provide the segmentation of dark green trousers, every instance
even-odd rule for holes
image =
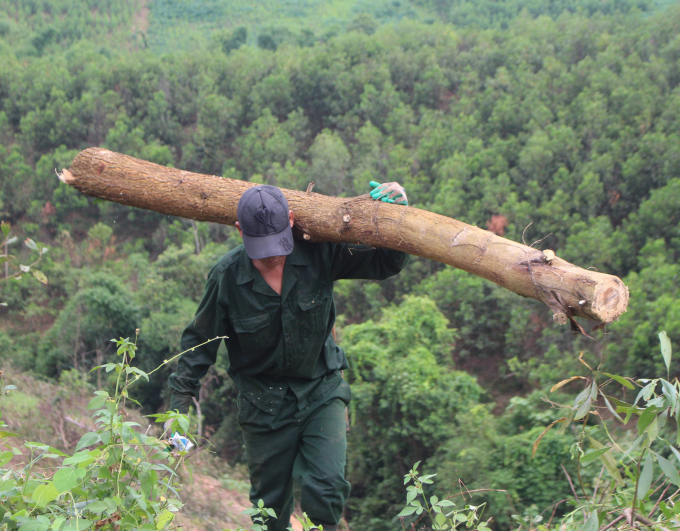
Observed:
[[[251,483],[250,500],[255,506],[261,498],[266,508],[273,508],[279,518],[269,522],[269,531],[283,531],[288,528],[294,507],[293,486],[294,479],[301,487],[301,508],[315,524],[322,524],[326,529],[339,523],[350,489],[349,483],[344,478],[347,448],[345,414],[346,402],[334,393],[325,402],[322,398],[299,412],[296,395],[290,389],[285,397],[283,406],[277,415],[267,415],[239,396],[239,420],[243,433]]]

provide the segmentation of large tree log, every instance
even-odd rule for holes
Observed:
[[[553,310],[555,321],[563,325],[570,321],[574,330],[580,330],[572,316],[579,316],[606,323],[616,320],[625,310],[628,300],[628,290],[618,277],[579,268],[557,257],[550,251],[542,251],[508,240],[489,232],[446,217],[415,208],[373,201],[368,195],[351,198],[337,198],[314,193],[283,190],[295,215],[295,236],[306,240],[357,243],[400,250],[451,265],[487,279],[522,296],[536,299],[545,303]],[[79,153],[68,170],[63,170],[59,179],[85,194],[127,205],[197,220],[233,225],[236,220],[237,203],[242,193],[255,183],[198,174],[162,166],[93,146]]]

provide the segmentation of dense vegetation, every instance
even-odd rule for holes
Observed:
[[[383,283],[344,281],[336,285],[341,343],[349,353],[354,394],[349,468],[354,490],[348,513],[358,529],[387,529],[402,500],[401,478],[418,459],[428,471],[439,470],[437,489],[454,489],[460,477],[469,488],[507,489],[508,493],[482,494],[498,524],[507,527],[511,514],[534,515],[570,493],[561,465],[573,471],[568,450],[574,439],[570,432],[546,435],[533,462],[530,443],[557,414],[539,399],[553,383],[569,376],[581,350],[593,363],[637,377],[661,372],[657,333],[680,336],[680,8],[674,5],[655,15],[652,2],[450,2],[332,3],[339,13],[332,31],[320,24],[304,24],[316,3],[275,2],[294,22],[265,27],[261,17],[232,17],[239,3],[149,2],[148,35],[136,31],[138,3],[59,2],[3,2],[0,31],[0,212],[18,235],[45,242],[50,249],[40,266],[51,282],[44,288],[33,278],[2,286],[0,353],[4,362],[52,379],[71,367],[84,371],[114,355],[109,338],[131,336],[140,327],[138,364],[149,371],[178,350],[180,332],[191,317],[211,263],[240,241],[232,228],[190,222],[92,200],[59,183],[53,170],[67,167],[80,148],[95,145],[184,169],[302,189],[313,179],[318,192],[350,196],[367,192],[369,180],[403,182],[412,204],[554,250],[566,260],[621,276],[632,292],[629,311],[593,343],[554,325],[547,310],[480,279],[436,263],[414,258],[402,275]],[[224,356],[209,376],[201,399],[204,428],[224,458],[239,459],[241,445],[235,423],[234,389],[225,374]],[[166,369],[135,395],[149,414],[167,404]],[[564,401],[573,388],[566,386],[550,398]],[[219,17],[229,17],[233,24],[218,28]],[[172,45],[157,37],[165,26]],[[374,11],[382,6],[394,10],[387,16]]]

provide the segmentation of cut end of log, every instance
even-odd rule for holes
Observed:
[[[601,282],[597,287],[594,294],[591,310],[604,323],[610,323],[619,318],[622,313],[625,312],[628,304],[629,296],[628,288],[616,277],[610,277],[610,280]]]

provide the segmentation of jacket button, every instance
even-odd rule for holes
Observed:
[[[291,338],[291,334],[289,333],[285,335],[285,339],[289,339]]]

